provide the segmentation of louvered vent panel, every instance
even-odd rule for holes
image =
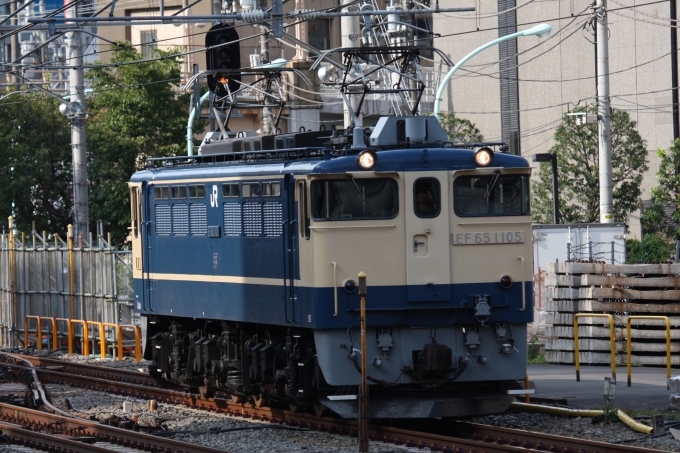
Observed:
[[[262,205],[258,202],[243,203],[243,232],[246,237],[258,237],[262,235]]]
[[[206,205],[202,203],[192,203],[190,206],[190,232],[191,236],[205,236],[207,233],[207,218]]]
[[[169,236],[172,231],[171,210],[170,205],[155,205],[155,230],[157,236]]]
[[[239,237],[242,233],[242,222],[241,207],[240,203],[224,203],[223,207],[224,225],[224,235],[228,237]]]
[[[172,231],[173,235],[178,236],[188,236],[189,230],[189,212],[187,204],[172,204]]]
[[[264,203],[263,210],[264,236],[268,237],[279,237],[283,235],[282,222],[282,204],[279,202],[269,202]]]

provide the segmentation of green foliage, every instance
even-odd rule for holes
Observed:
[[[660,149],[656,153],[660,159],[658,172],[656,174],[658,185],[652,189],[650,193],[653,204],[642,213],[641,222],[644,231],[655,231],[667,240],[674,240],[680,237],[680,230],[674,225],[680,223],[680,210],[677,205],[680,197],[680,174],[677,170],[680,166],[680,139],[675,139],[668,150]],[[672,207],[672,212],[668,214],[664,208],[668,206]]]
[[[592,124],[577,126],[573,119],[564,114],[562,123],[555,132],[555,144],[548,152],[557,153],[558,167],[558,182],[560,202],[560,215],[563,223],[588,223],[599,222],[599,170],[598,147],[598,124]],[[636,130],[636,122],[632,120],[627,112],[613,109],[611,118],[614,218],[617,223],[626,221],[629,213],[634,211],[639,207],[640,189],[643,173],[648,169],[646,143]],[[551,223],[553,218],[552,179],[551,163],[541,163],[538,175],[538,182],[532,185],[533,194],[532,207],[534,220],[540,223]],[[573,110],[586,111],[591,114],[596,114],[596,105]]]
[[[646,234],[642,241],[631,239],[626,239],[627,255],[627,263],[663,263],[668,262],[670,250],[669,244],[661,237],[655,234]]]
[[[484,141],[484,137],[478,128],[470,120],[463,118],[459,118],[450,113],[440,113],[439,121],[448,136],[449,140],[456,144],[480,143]]]
[[[0,210],[6,230],[8,215],[14,214],[17,228],[21,231],[28,232],[31,228],[31,222],[35,221],[37,231],[45,231],[64,235],[71,220],[72,200],[71,196],[72,182],[72,167],[70,123],[58,110],[59,102],[43,95],[23,95],[15,94],[0,101],[0,171],[3,177],[3,189],[0,193]]]
[[[540,364],[547,363],[543,354],[541,354],[541,349],[542,345],[538,343],[538,339],[536,335],[533,335],[530,342],[528,346],[527,360],[528,364]]]
[[[89,199],[91,220],[103,220],[104,231],[111,232],[114,244],[121,244],[127,239],[130,222],[130,204],[127,183],[134,172],[144,167],[147,158],[182,154],[186,146],[186,124],[188,116],[189,95],[177,95],[175,88],[180,79],[180,60],[170,55],[179,51],[175,48],[167,52],[156,50],[157,56],[166,57],[161,60],[135,64],[124,64],[142,59],[141,51],[125,45],[113,46],[112,63],[121,65],[110,67],[102,67],[90,70],[87,75],[96,96],[88,101],[90,114],[88,122],[89,177],[91,184]],[[194,124],[194,129],[199,130],[206,125],[201,121]]]

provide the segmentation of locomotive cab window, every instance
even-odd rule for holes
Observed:
[[[245,198],[251,197],[254,198],[260,198],[260,188],[259,183],[242,183],[242,196]]]
[[[280,197],[280,182],[264,182],[262,185],[262,195],[265,197]]]
[[[395,180],[387,178],[356,179],[348,175],[347,179],[319,180],[313,181],[311,185],[311,200],[312,216],[314,220],[348,220],[387,219],[396,217],[398,213],[398,186]]]
[[[223,197],[230,198],[235,198],[239,197],[240,192],[239,189],[239,184],[224,184],[222,187]]]
[[[438,179],[428,177],[417,179],[414,184],[414,211],[417,216],[423,218],[435,218],[440,214],[441,208],[441,200],[440,185]]]
[[[172,199],[186,199],[187,197],[187,193],[186,186],[173,186],[172,185],[171,190]]]
[[[170,192],[169,187],[165,186],[155,186],[153,191],[155,200],[168,200],[170,197]]]
[[[454,209],[457,215],[463,217],[530,215],[530,204],[529,175],[495,173],[490,175],[461,176],[455,179],[453,191],[454,199]]]
[[[203,185],[190,185],[189,188],[189,198],[194,199],[204,199],[205,197],[205,186]]]

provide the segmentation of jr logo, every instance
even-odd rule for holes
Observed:
[[[211,207],[216,208],[214,207],[218,207],[218,190],[217,185],[213,185],[212,188],[212,192],[210,196]]]

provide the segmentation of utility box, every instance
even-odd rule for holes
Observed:
[[[611,264],[622,264],[626,262],[626,227],[624,223],[598,224],[569,224],[547,225],[539,224],[533,225],[534,275],[538,274],[538,268],[545,270],[549,262],[563,262],[569,260],[590,260],[601,261]]]

